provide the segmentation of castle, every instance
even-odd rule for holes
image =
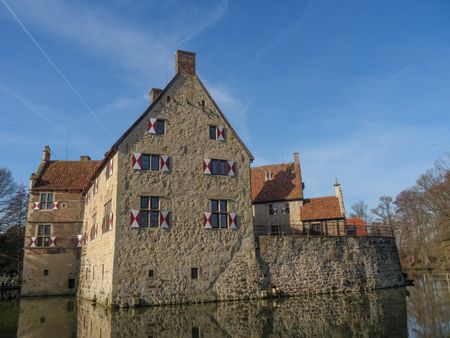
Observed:
[[[144,112],[112,146],[100,162],[83,155],[79,161],[52,161],[50,147],[44,147],[42,162],[30,180],[30,205],[26,230],[22,296],[74,294],[108,306],[130,306],[255,298],[267,296],[274,284],[285,294],[311,293],[396,286],[404,283],[395,242],[392,238],[380,237],[343,238],[349,234],[345,222],[345,210],[340,184],[335,183],[335,196],[304,199],[299,157],[296,152],[292,163],[250,168],[253,156],[235,131],[196,74],[196,55],[190,52],[176,51],[176,75],[163,90],[153,88],[150,93],[151,104]],[[324,248],[336,252],[336,265],[331,266],[320,257]],[[328,285],[319,287],[308,285],[309,281],[322,275]],[[347,262],[343,257],[349,249],[352,255]],[[287,255],[279,257],[273,254],[287,251]],[[289,255],[296,255],[294,259],[288,260]],[[309,264],[317,265],[314,271]],[[326,236],[309,237],[315,234]]]

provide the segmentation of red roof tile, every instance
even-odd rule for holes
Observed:
[[[86,187],[94,173],[101,163],[101,161],[48,161],[45,165],[42,173],[33,187],[33,189],[44,190],[82,190]]]
[[[301,210],[301,221],[314,220],[337,219],[345,218],[341,211],[338,198],[334,196],[327,196],[325,197],[313,198],[304,200],[304,204]]]
[[[278,164],[255,167],[251,169],[251,178],[252,200],[254,203],[276,201],[300,199],[303,197],[300,168],[299,163],[292,162],[294,163],[282,164]],[[265,180],[266,172],[271,172],[272,176],[271,180]]]

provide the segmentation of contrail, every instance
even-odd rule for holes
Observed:
[[[109,131],[99,119],[87,103],[81,96],[79,93],[52,60],[49,55],[48,55],[34,38],[21,21],[16,14],[8,4],[5,0],[1,0],[4,5],[22,29],[43,55],[54,69],[73,92],[84,106],[91,115],[97,122],[111,139],[113,140],[113,138]]]

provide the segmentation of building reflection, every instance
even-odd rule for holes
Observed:
[[[407,337],[406,289],[389,289],[370,293],[339,295],[324,295],[305,297],[238,302],[228,302],[188,305],[152,307],[133,309],[110,309],[99,306],[94,306],[89,302],[71,298],[21,299],[18,337],[201,337],[353,337]],[[75,315],[75,301],[77,310]]]

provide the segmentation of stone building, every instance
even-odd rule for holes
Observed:
[[[301,166],[298,153],[294,153],[294,161],[290,163],[259,166],[251,169],[252,200],[253,206],[255,234],[259,235],[266,234],[313,234],[336,235],[346,235],[344,202],[341,187],[337,181],[334,186],[335,195],[315,198],[304,198],[304,191],[305,186],[302,180]]]
[[[212,98],[196,73],[196,55],[190,52],[176,51],[176,74],[164,89],[151,89],[150,105],[111,147],[101,161],[92,161],[85,155],[78,161],[51,161],[49,147],[44,148],[43,161],[30,181],[30,203],[26,233],[22,296],[72,294],[77,289],[78,296],[108,306],[128,306],[201,302],[262,297],[269,294],[274,281],[285,295],[333,290],[351,290],[402,285],[403,281],[395,241],[354,239],[354,254],[348,256],[348,246],[342,238],[345,221],[345,212],[340,184],[335,184],[335,196],[305,199],[298,153],[294,155],[294,162],[250,168],[253,157]],[[337,235],[332,238],[312,240],[304,236],[269,236],[279,234],[303,235],[308,234]],[[308,279],[323,277],[324,281],[319,288],[309,288],[304,285]],[[278,251],[290,249],[298,253],[279,256]],[[387,274],[374,274],[375,266],[382,270],[385,264]],[[350,285],[340,276],[345,273],[352,276]],[[316,267],[315,275],[309,276],[311,265]],[[336,278],[328,278],[330,265]],[[324,247],[329,252],[324,260]]]
[[[229,123],[196,74],[195,53],[176,51],[176,74],[164,90],[155,89],[151,91],[152,102],[146,110],[109,150],[86,190],[86,199],[83,232],[84,244],[82,249],[79,284],[79,295],[84,298],[95,299],[100,303],[124,306],[143,304],[174,303],[255,297],[257,293],[257,264],[255,256],[250,191],[250,163],[254,158]]]
[[[75,293],[77,281],[79,258],[81,246],[79,239],[83,222],[84,208],[84,200],[82,193],[90,178],[99,165],[100,161],[91,161],[88,156],[82,156],[80,161],[51,161],[50,147],[46,146],[43,152],[42,160],[36,173],[32,174],[30,181],[30,204],[28,212],[28,223],[26,227],[22,283],[22,295],[26,296],[41,295],[66,295]]]

